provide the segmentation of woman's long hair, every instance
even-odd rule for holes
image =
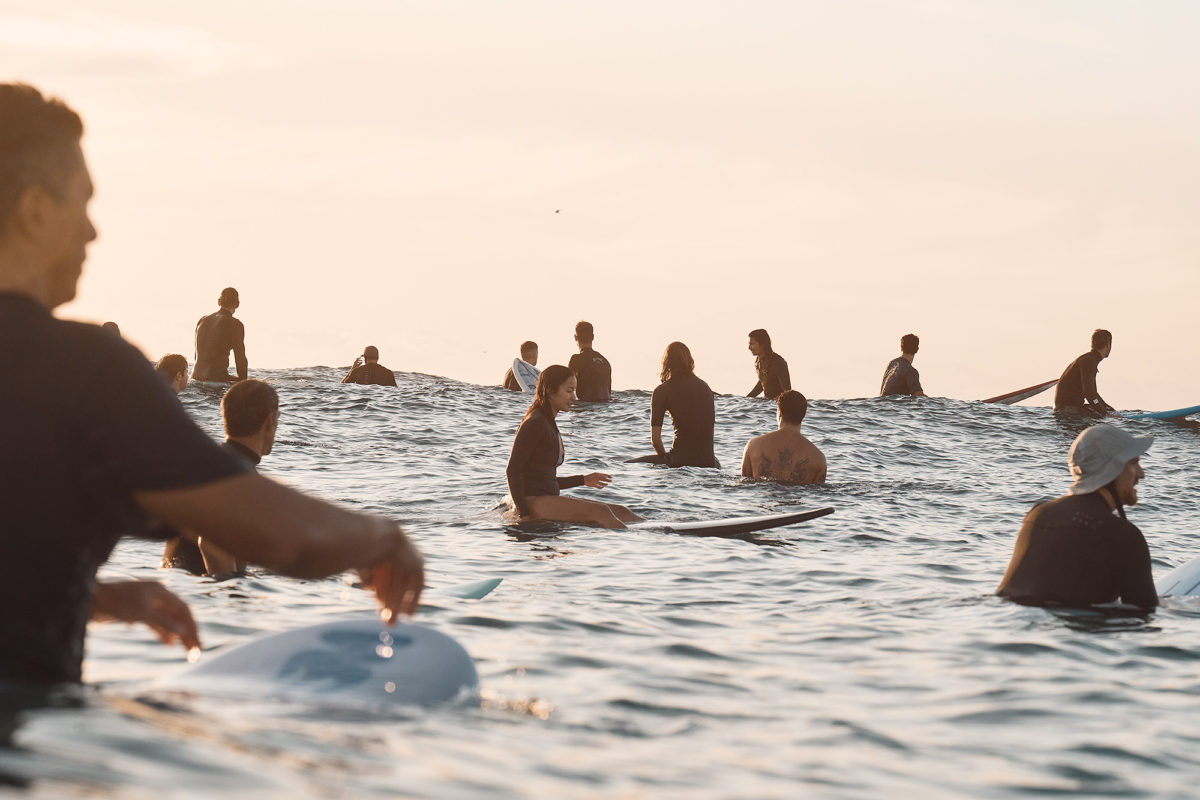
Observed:
[[[694,361],[688,347],[681,342],[676,341],[669,344],[664,352],[659,380],[666,382],[674,376],[691,375],[694,371]]]
[[[547,367],[540,373],[535,392],[535,398],[524,415],[526,419],[537,410],[549,408],[549,397],[561,388],[566,381],[573,376],[573,372],[566,366],[555,364]]]

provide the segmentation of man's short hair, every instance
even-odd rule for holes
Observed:
[[[594,338],[594,329],[591,323],[586,321],[580,320],[575,327],[575,336],[578,341],[583,342],[591,342]]]
[[[219,305],[224,306],[231,306],[240,304],[238,291],[232,287],[226,287],[221,291],[219,298]]]
[[[532,341],[525,341],[520,346],[520,353],[524,356],[534,350],[538,349],[537,343]]]
[[[768,333],[765,329],[755,329],[748,334],[749,338],[754,340],[770,351],[772,351],[771,339]]]
[[[1106,346],[1111,345],[1112,339],[1112,335],[1109,331],[1102,329],[1096,329],[1091,336],[1091,346],[1093,350],[1098,350]]]
[[[250,436],[258,432],[269,417],[277,413],[279,409],[278,395],[272,386],[261,380],[247,379],[233,384],[225,393],[222,399],[221,408],[227,436]]]
[[[72,174],[81,166],[76,149],[84,131],[80,116],[59,100],[46,98],[35,88],[22,84],[0,84],[0,236],[4,233],[22,195],[30,186],[40,186],[57,199],[62,201]]]
[[[806,415],[808,404],[806,397],[797,390],[788,390],[779,395],[777,399],[777,405],[781,418],[784,423],[793,425],[800,424]]]
[[[364,359],[379,360],[379,352],[376,346],[366,346],[362,354]]]
[[[917,353],[919,349],[919,337],[912,332],[901,337],[900,342],[901,351],[904,354],[912,355]]]
[[[168,354],[161,357],[155,365],[155,370],[169,380],[174,378],[178,374],[187,372],[188,367],[188,363],[185,357],[179,354]]]

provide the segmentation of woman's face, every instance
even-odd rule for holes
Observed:
[[[569,410],[576,398],[576,392],[577,382],[576,378],[572,375],[555,391],[549,395],[549,401],[551,409],[556,412],[561,412]]]

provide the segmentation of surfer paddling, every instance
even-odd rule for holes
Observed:
[[[559,490],[581,486],[601,489],[612,481],[611,475],[597,472],[558,478],[556,468],[564,462],[564,447],[555,419],[558,413],[569,410],[574,402],[577,381],[568,366],[550,365],[539,375],[534,401],[528,409],[516,433],[506,471],[508,485],[516,518],[582,523],[609,528],[625,528],[625,523],[641,521],[641,517],[622,506],[574,497],[561,496]]]
[[[422,558],[395,521],[348,510],[303,494],[254,473],[245,462],[218,447],[187,415],[173,392],[136,347],[93,326],[54,318],[52,311],[75,297],[88,245],[97,235],[87,211],[93,188],[81,147],[82,123],[77,113],[24,84],[0,84],[0,273],[0,372],[24,378],[7,384],[0,396],[0,438],[9,457],[0,468],[0,506],[5,509],[4,535],[0,537],[0,603],[11,612],[0,617],[0,640],[11,644],[0,650],[0,683],[33,686],[40,699],[48,686],[81,682],[85,633],[89,619],[145,623],[165,642],[180,641],[187,649],[200,646],[196,624],[183,601],[155,581],[96,581],[96,573],[122,535],[144,529],[147,516],[197,533],[239,557],[296,578],[318,578],[354,569],[371,585],[388,618],[415,611],[423,584]]]
[[[789,484],[824,483],[827,473],[827,461],[821,450],[801,433],[801,424],[806,414],[808,405],[806,398],[799,391],[789,390],[780,395],[777,401],[778,430],[752,438],[745,449],[740,473],[745,477],[772,480]]]
[[[689,466],[719,468],[720,464],[714,454],[715,403],[713,393],[709,385],[694,374],[694,361],[688,347],[680,342],[671,342],[664,352],[660,374],[661,384],[653,391],[651,405],[651,440],[656,454],[633,459],[626,463],[648,463],[663,464],[673,467]],[[662,438],[662,425],[667,412],[671,416],[674,432],[672,447],[669,452],[665,449]]]
[[[920,382],[919,371],[912,365],[919,348],[919,337],[909,332],[900,339],[901,355],[890,362],[885,369],[881,385],[880,396],[905,395],[926,397]]]
[[[748,350],[756,357],[755,367],[758,380],[747,396],[756,397],[761,393],[766,399],[773,400],[786,391],[791,389],[790,377],[786,360],[772,349],[771,339],[766,329],[755,329],[748,334]]]
[[[1102,418],[1113,412],[1113,408],[1102,399],[1098,393],[1096,381],[1099,363],[1111,354],[1112,336],[1108,330],[1096,329],[1091,336],[1091,349],[1071,362],[1061,375],[1057,385],[1054,402],[1054,411],[1074,415]]]
[[[537,343],[530,341],[524,341],[520,347],[520,358],[532,366],[536,366],[539,354]],[[519,382],[517,381],[512,368],[510,367],[505,374],[502,385],[503,388],[518,392],[522,392],[523,390]]]

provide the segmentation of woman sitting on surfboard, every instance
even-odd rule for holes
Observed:
[[[558,478],[555,469],[564,461],[564,448],[555,420],[558,412],[569,410],[575,399],[576,378],[567,366],[551,365],[540,374],[536,388],[536,395],[517,431],[506,470],[508,486],[518,518],[524,518],[583,523],[609,528],[625,528],[624,523],[642,521],[641,517],[622,506],[560,495],[560,490],[584,485],[594,488],[603,488],[611,482],[611,476],[599,472]]]

